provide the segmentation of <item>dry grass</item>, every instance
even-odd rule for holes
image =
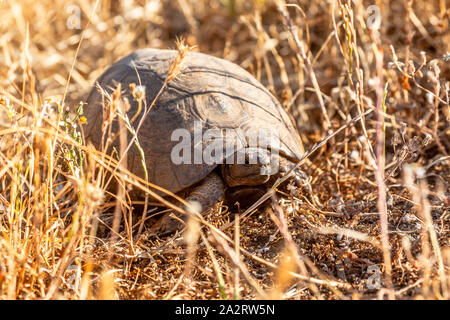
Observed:
[[[392,298],[399,299],[450,299],[449,187],[450,179],[450,115],[449,8],[446,0],[422,1],[288,1],[194,0],[163,1],[3,0],[0,9],[0,299],[166,299],[183,298],[219,299],[223,298],[340,299]],[[85,121],[82,102],[95,79],[114,61],[136,49],[145,47],[174,48],[178,37],[187,39],[165,82],[175,78],[185,50],[197,50],[233,61],[251,72],[279,98],[294,120],[307,150],[357,116],[357,121],[329,139],[301,165],[308,178],[303,189],[289,193],[274,188],[268,195],[269,203],[244,214],[234,207],[221,206],[200,220],[192,208],[184,243],[175,236],[159,239],[145,237],[147,225],[134,213],[126,185],[132,185],[152,193],[155,187],[144,178],[127,174],[123,159],[126,155],[126,143],[122,143],[118,155],[108,156],[85,144],[80,128]],[[109,128],[114,118],[133,135],[128,117],[117,90],[108,106],[109,117],[104,124],[105,138],[111,135]],[[371,13],[366,8],[375,3],[381,12],[380,30],[370,29]],[[117,193],[108,189],[109,172],[113,172]],[[81,17],[79,30],[74,19],[78,9]],[[175,209],[169,198],[160,200]],[[147,197],[144,206],[153,213]]]

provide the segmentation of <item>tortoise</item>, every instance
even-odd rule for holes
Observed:
[[[273,95],[249,73],[234,63],[202,53],[190,52],[183,61],[180,73],[158,94],[163,85],[170,67],[179,52],[175,50],[140,49],[119,60],[107,69],[97,80],[88,97],[85,112],[87,123],[85,130],[86,138],[99,148],[101,142],[104,98],[104,92],[111,93],[119,82],[124,91],[122,97],[128,100],[130,107],[127,113],[130,120],[139,112],[139,105],[131,89],[134,83],[145,89],[145,103],[147,107],[157,98],[148,113],[141,111],[132,125],[135,130],[143,120],[137,134],[140,146],[144,152],[149,181],[174,193],[188,189],[187,201],[198,201],[203,211],[224,199],[225,189],[250,190],[254,187],[266,185],[291,168],[294,162],[302,157],[303,149],[300,137],[286,111]],[[203,134],[212,131],[221,137],[223,152],[218,148],[211,152],[214,161],[197,161],[195,152],[211,147],[211,139],[199,139],[196,131],[204,138]],[[145,177],[138,148],[134,143],[128,151],[127,168],[136,175]],[[192,134],[184,143],[192,148],[183,154],[188,161],[174,161],[174,150],[180,147],[180,139],[174,139],[174,132]],[[263,139],[251,139],[264,130],[275,133],[279,141],[270,141],[264,149],[260,144]],[[170,232],[180,228],[180,223],[166,218],[160,230]],[[114,141],[111,146],[118,148],[120,142]],[[113,123],[114,130],[118,130],[118,123]],[[239,154],[241,161],[236,160]]]

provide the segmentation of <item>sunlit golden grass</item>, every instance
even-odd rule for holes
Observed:
[[[0,299],[246,299],[263,298],[286,299],[448,299],[450,294],[449,186],[450,180],[450,112],[449,9],[447,1],[270,1],[210,0],[146,1],[26,0],[0,2]],[[94,149],[83,136],[85,99],[96,78],[113,62],[136,49],[146,47],[179,49],[165,83],[177,77],[184,56],[191,50],[203,52],[235,62],[253,74],[281,101],[299,130],[305,150],[315,150],[301,166],[307,177],[303,189],[268,190],[266,203],[248,212],[225,202],[200,219],[194,207],[186,212],[178,207],[183,198],[173,194],[163,199],[154,192],[159,182],[132,175],[126,168],[126,143],[113,155]],[[163,238],[149,237],[155,202],[189,215],[183,241],[176,235]],[[110,131],[113,119],[132,136],[134,126],[142,117],[127,118],[119,88],[109,98],[105,96],[104,151],[115,133]],[[136,205],[128,194],[132,186],[147,192],[146,200]],[[373,9],[375,3],[380,11],[380,29],[373,28]],[[337,130],[341,130],[316,151],[313,146]],[[135,99],[142,100],[141,87],[134,88]]]

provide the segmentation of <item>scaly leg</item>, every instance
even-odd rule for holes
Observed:
[[[216,173],[212,172],[197,186],[189,193],[185,200],[187,202],[198,202],[201,206],[201,212],[204,212],[220,201],[224,200],[224,184],[221,178]],[[174,215],[185,222],[186,216],[174,211],[171,211],[164,215],[150,230],[161,235],[171,233],[182,229],[184,224],[174,217]]]

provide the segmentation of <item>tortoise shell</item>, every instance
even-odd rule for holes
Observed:
[[[250,146],[249,139],[262,129],[274,130],[280,139],[278,149],[279,154],[298,159],[303,151],[300,138],[289,117],[281,105],[268,90],[249,73],[234,63],[201,53],[190,52],[183,61],[180,74],[167,85],[143,121],[138,133],[138,139],[145,156],[149,181],[173,192],[177,192],[200,181],[219,165],[218,163],[188,163],[174,164],[171,158],[172,149],[180,142],[171,140],[172,132],[177,129],[185,129],[192,134],[192,145],[198,144],[194,136],[195,123],[200,123],[202,132],[209,129],[231,132],[238,138],[235,143],[236,151]],[[126,113],[130,119],[138,112],[138,102],[133,98],[129,84],[133,84],[145,86],[145,100],[147,107],[152,103],[163,85],[169,69],[179,52],[172,50],[142,49],[134,52],[118,61],[106,70],[99,78],[88,96],[85,114],[88,122],[85,129],[86,137],[98,147],[102,136],[103,108],[104,100],[97,85],[110,94],[119,82],[123,91],[122,97],[127,98],[131,107]],[[128,169],[136,175],[145,177],[137,147],[133,144],[128,153]],[[144,112],[142,111],[132,125],[136,128]],[[118,149],[118,139],[111,144]],[[115,123],[112,128],[117,130],[119,124]],[[200,141],[203,145],[209,142]],[[128,132],[128,140],[132,136]],[[224,153],[223,160],[228,156]]]

